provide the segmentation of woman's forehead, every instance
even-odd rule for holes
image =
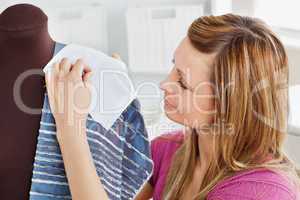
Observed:
[[[210,71],[210,67],[213,62],[215,55],[213,54],[205,54],[194,48],[188,38],[184,38],[181,42],[177,48],[174,53],[175,62],[177,67],[183,71],[200,71],[198,70],[205,71]]]

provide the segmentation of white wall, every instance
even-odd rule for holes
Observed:
[[[127,45],[127,39],[126,20],[125,18],[127,7],[152,6],[183,5],[192,4],[190,5],[200,4],[206,0],[66,0],[62,1],[56,0],[52,1],[44,0],[1,0],[0,12],[9,6],[19,3],[31,3],[43,9],[51,20],[51,16],[48,11],[50,7],[57,6],[57,8],[65,7],[67,10],[69,5],[75,6],[78,5],[90,4],[95,2],[102,5],[106,8],[107,20],[106,32],[107,36],[107,53],[110,54],[116,52],[120,54],[122,58],[126,63],[128,62]],[[165,78],[166,74],[139,74],[135,73],[132,77],[136,85],[147,81],[153,84],[158,89],[159,82]],[[159,124],[167,124],[163,127],[150,127],[149,130],[151,137],[155,137],[163,132],[167,132],[179,127],[175,124],[175,126],[166,119],[162,113],[162,110],[156,110],[163,116],[158,120]],[[161,101],[162,97],[161,91],[158,99],[149,101],[149,100],[141,98],[142,108],[154,108]],[[153,94],[153,91],[143,87],[140,92],[141,93]],[[209,2],[204,3],[206,13],[209,13]],[[86,31],[81,34],[90,37],[89,28]],[[146,120],[150,124],[154,123],[150,120]],[[93,20],[86,23],[91,23],[93,26]],[[150,117],[153,115],[149,114],[145,115]],[[57,39],[54,34],[53,39]]]
[[[297,48],[293,48],[289,47],[291,48],[287,48],[287,51],[289,60],[290,74],[290,84],[293,85],[300,85],[300,48],[296,49]],[[299,101],[300,103],[300,100]]]
[[[79,4],[88,4],[94,2],[101,4],[106,7],[107,11],[107,23],[108,45],[108,53],[118,52],[122,57],[125,61],[128,61],[127,54],[127,42],[125,18],[126,11],[128,6],[134,6],[157,5],[162,5],[195,4],[199,4],[205,0],[65,0],[61,1],[57,0],[5,0],[1,0],[0,8],[0,12],[5,8],[10,5],[18,3],[31,3],[40,6],[41,8],[45,8],[49,7],[54,4],[60,6],[64,6],[70,4],[74,5]]]
[[[202,0],[126,0],[104,0],[103,3],[108,9],[108,37],[109,49],[109,53],[115,52],[119,52],[122,57],[125,61],[128,61],[127,48],[127,38],[125,20],[125,16],[127,7],[132,6],[159,5],[163,5],[186,4],[199,4]]]
[[[80,3],[98,2],[107,8],[107,39],[108,37],[107,46],[107,51],[109,54],[113,52],[118,52],[126,63],[128,61],[127,52],[127,41],[125,19],[126,10],[128,6],[160,5],[189,4],[198,4],[205,1],[205,14],[210,13],[211,3],[212,2],[203,0],[101,0],[66,0],[62,1],[36,0],[1,0],[0,11],[1,11],[8,6],[16,2],[25,2],[32,3],[46,7],[54,3],[54,2],[58,5],[64,5]],[[290,61],[290,79],[292,85],[300,84],[300,48],[297,49],[288,47],[288,54]],[[161,74],[133,74],[133,79],[136,84],[147,81],[151,81],[153,84],[158,85],[160,81],[164,79],[165,75]],[[286,147],[288,152],[300,163],[299,144],[300,146],[300,137],[290,136],[288,138]],[[239,3],[233,6],[234,11],[241,14],[253,13],[253,4],[247,0],[239,1],[241,0],[233,0],[234,3]],[[156,106],[157,102],[155,101],[142,100],[142,106],[147,107]],[[154,129],[151,130],[151,137],[162,133],[165,128],[166,127]],[[146,89],[142,91],[146,93],[150,93],[153,91]],[[245,7],[250,7],[250,10],[245,9]],[[162,122],[166,121],[164,117],[161,121]],[[172,126],[170,129],[177,128]],[[87,36],[89,31],[87,30]]]

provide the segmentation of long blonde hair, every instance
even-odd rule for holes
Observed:
[[[230,134],[230,128],[212,129],[213,141],[212,150],[217,157],[211,161],[202,181],[195,199],[204,199],[217,183],[239,171],[257,168],[267,168],[273,170],[290,172],[291,177],[296,177],[296,170],[293,163],[283,152],[283,144],[287,131],[288,99],[288,62],[285,50],[281,42],[269,28],[263,22],[258,19],[230,14],[219,16],[204,16],[194,21],[188,31],[188,37],[195,48],[204,54],[216,53],[215,61],[212,66],[213,74],[211,78],[217,95],[216,106],[215,124],[220,125],[220,123],[231,125],[232,129]],[[196,164],[198,153],[198,135],[192,128],[190,133],[176,152],[173,158],[171,166],[167,176],[166,183],[163,194],[163,199],[179,199],[190,184]],[[262,161],[270,155],[273,157],[270,161],[264,162]]]

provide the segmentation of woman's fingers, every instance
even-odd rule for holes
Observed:
[[[82,59],[77,60],[73,65],[68,59],[65,58],[59,62],[54,64],[53,68],[46,73],[45,77],[50,107],[55,119],[55,121],[58,126],[62,126],[70,121],[69,118],[72,117],[71,121],[85,119],[87,118],[88,110],[83,109],[90,103],[91,99],[91,85],[89,82],[92,72],[91,68],[87,66],[84,63]]]
[[[112,56],[114,58],[120,60],[122,60],[120,55],[117,53],[113,53]]]
[[[50,72],[46,74],[46,86],[50,89],[48,90],[53,90],[55,86],[58,82],[60,79],[61,81],[63,77],[69,76],[70,80],[76,81],[81,80],[85,82],[89,80],[92,74],[92,69],[88,66],[86,65],[82,59],[78,59],[72,66],[71,62],[66,58],[62,58],[61,62],[54,63],[54,69]]]
[[[70,59],[65,58],[64,57],[60,63],[59,70],[59,76],[60,78],[64,77],[70,72],[71,66],[72,66],[70,61],[68,60]]]
[[[51,91],[53,91],[54,87],[57,82],[57,80],[59,73],[60,69],[58,68],[60,68],[60,64],[57,62],[53,64],[53,70],[49,70],[45,75],[45,80],[47,89]]]
[[[88,65],[84,65],[84,73],[87,73],[92,71],[92,70]]]
[[[90,67],[86,65],[82,59],[78,59],[73,66],[71,70],[71,73],[74,78],[75,76],[77,81],[78,79],[82,80],[83,82],[87,82],[91,76],[92,75],[92,71]]]
[[[60,66],[58,62],[56,63],[54,63],[53,70],[49,70],[45,75],[46,88],[49,100],[51,110],[54,112],[56,111],[56,107],[54,106],[56,101],[55,96],[55,92],[57,89],[57,83],[59,71],[59,66]]]
[[[54,64],[54,68],[53,73],[56,77],[59,73],[60,69],[60,64],[61,63],[57,62],[55,63]]]
[[[73,66],[71,70],[71,74],[78,78],[81,77],[82,77],[84,70],[84,65],[85,65],[82,59],[78,59]]]
[[[83,80],[85,83],[89,81],[91,76],[92,76],[92,71],[90,71],[86,72],[83,76]]]

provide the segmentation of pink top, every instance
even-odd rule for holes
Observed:
[[[300,200],[300,189],[290,183],[285,177],[267,169],[257,169],[251,170],[237,173],[237,174],[218,183],[216,187],[208,194],[207,200],[243,200],[247,199],[256,200],[260,199],[267,200]],[[151,151],[154,164],[154,169],[153,174],[149,182],[152,186],[154,190],[153,195],[153,200],[160,200],[162,195],[166,177],[171,161],[173,155],[181,144],[184,136],[182,131],[172,133],[164,134],[164,136],[155,138],[151,143]]]

